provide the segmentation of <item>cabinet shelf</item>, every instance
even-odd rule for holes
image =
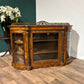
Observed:
[[[51,53],[55,53],[59,51],[56,49],[52,50],[42,50],[32,53],[35,54],[40,54]]]
[[[16,44],[22,44],[24,43],[18,42],[13,42]]]
[[[17,41],[14,41],[14,43],[19,44],[23,44],[23,41],[19,40],[15,40]]]
[[[42,39],[40,40],[35,40],[32,42],[41,42],[52,41],[58,41],[58,39],[43,39],[45,40]]]
[[[24,52],[18,51],[14,53],[18,54],[16,55],[24,55]]]

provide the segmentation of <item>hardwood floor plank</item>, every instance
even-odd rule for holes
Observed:
[[[9,67],[2,68],[4,69],[2,70],[6,72],[4,73],[8,73],[11,77],[11,78],[15,78],[16,79],[20,77],[18,76],[16,71],[15,73],[10,65]]]
[[[5,77],[3,77],[2,79],[1,77],[2,84],[6,84],[6,83],[10,82],[10,79],[9,79]]]
[[[8,55],[7,55],[3,57],[0,57],[0,59],[4,60],[7,64],[11,66],[12,58],[12,56]]]
[[[62,74],[63,74],[69,78],[79,83],[80,84],[84,84],[84,81],[81,80],[84,80],[84,77],[82,77],[77,74],[75,74],[69,71],[65,71],[61,70],[63,71],[58,71]],[[74,74],[74,75],[73,76],[73,74]]]
[[[36,83],[37,82],[39,84],[46,84],[46,83],[43,79],[42,81],[42,77],[41,79],[39,75],[38,76],[39,72],[40,71],[36,72],[34,71],[36,70],[32,70],[31,72],[30,70],[30,74],[33,74],[33,77],[37,77]]]
[[[50,83],[48,84],[63,84],[65,83],[61,82],[57,79],[56,79]]]
[[[8,63],[7,63],[3,60],[2,60],[0,56],[0,68],[6,67],[9,66]]]
[[[6,84],[19,84],[14,80],[11,81]]]
[[[40,69],[36,70],[34,72],[39,74],[36,76],[38,76],[44,81],[48,83],[52,82],[51,81],[55,80],[55,78],[47,75],[47,73],[43,73],[45,74],[41,73],[45,71],[40,71]],[[44,68],[45,70],[47,69],[45,68]]]
[[[44,74],[46,73],[48,77],[50,76],[55,78],[62,83],[63,83],[70,81],[70,83],[69,84],[73,82],[75,84],[77,84],[77,82],[76,82],[70,78],[65,76],[65,75],[59,73],[60,71],[58,70],[53,71],[53,70],[54,69],[50,70],[46,72],[47,71],[42,71],[43,75]],[[56,72],[56,74],[54,73],[52,72]],[[66,81],[64,82],[63,82],[64,80]],[[64,79],[68,79],[66,80]],[[58,71],[59,71],[59,72],[58,72]]]
[[[28,84],[29,81],[30,83],[30,79],[28,82],[27,78],[26,78],[22,75],[21,74],[21,70],[14,69],[11,65],[10,67],[3,68],[4,71],[9,74],[12,79],[13,80],[14,80],[19,84],[24,84],[22,83],[27,84]],[[24,81],[25,81],[25,82],[24,83]],[[32,83],[31,82],[31,84],[32,84]]]
[[[50,79],[51,80],[47,82],[50,84],[55,81],[57,83],[55,84],[60,84],[58,83],[62,84],[62,82],[57,79],[55,74],[53,74],[48,70],[50,69],[46,70],[46,68],[42,69],[38,70],[40,71],[37,71],[45,75],[49,78],[49,77],[53,79],[52,80]]]
[[[84,60],[76,59],[73,60],[70,64],[63,66],[50,67],[46,68],[42,68],[30,70],[31,71],[25,70],[21,70],[15,69],[11,64],[11,60],[12,62],[11,58],[13,57],[9,56],[3,56],[5,57],[0,57],[0,84],[84,84]]]
[[[36,74],[36,76],[27,71],[24,71],[20,73],[22,74],[27,78],[33,82],[35,84],[43,84],[41,83],[46,84],[42,81],[40,81],[38,76]]]
[[[78,71],[72,67],[68,66],[64,67],[63,66],[63,70],[69,71],[73,73],[73,75],[76,74],[82,77],[84,77],[84,74]]]

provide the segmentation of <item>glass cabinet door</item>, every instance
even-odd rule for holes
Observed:
[[[25,60],[24,56],[25,58],[24,46],[24,42],[22,41],[24,41],[23,37],[23,33],[14,33],[12,34],[13,46],[13,62],[15,63],[22,64],[26,63],[23,61]]]
[[[41,61],[52,60],[58,60],[59,59],[58,54],[58,41],[59,33],[33,33],[33,62]]]

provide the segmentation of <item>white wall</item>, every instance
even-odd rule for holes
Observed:
[[[67,22],[71,24],[72,26],[73,24],[72,30],[73,28],[72,32],[71,37],[71,55],[74,57],[81,58],[79,59],[84,59],[84,0],[36,0],[36,21],[44,20],[50,22]]]

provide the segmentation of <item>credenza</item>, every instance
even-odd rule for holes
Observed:
[[[71,62],[71,59],[68,53],[69,41],[69,36],[71,31],[71,27],[73,27],[68,23],[48,23],[44,21],[45,22],[41,21],[37,23],[13,23],[10,27],[10,31],[11,47],[12,63],[13,67],[16,67],[14,68],[25,70],[25,69],[30,70],[36,68],[48,67],[61,65],[65,65]]]

